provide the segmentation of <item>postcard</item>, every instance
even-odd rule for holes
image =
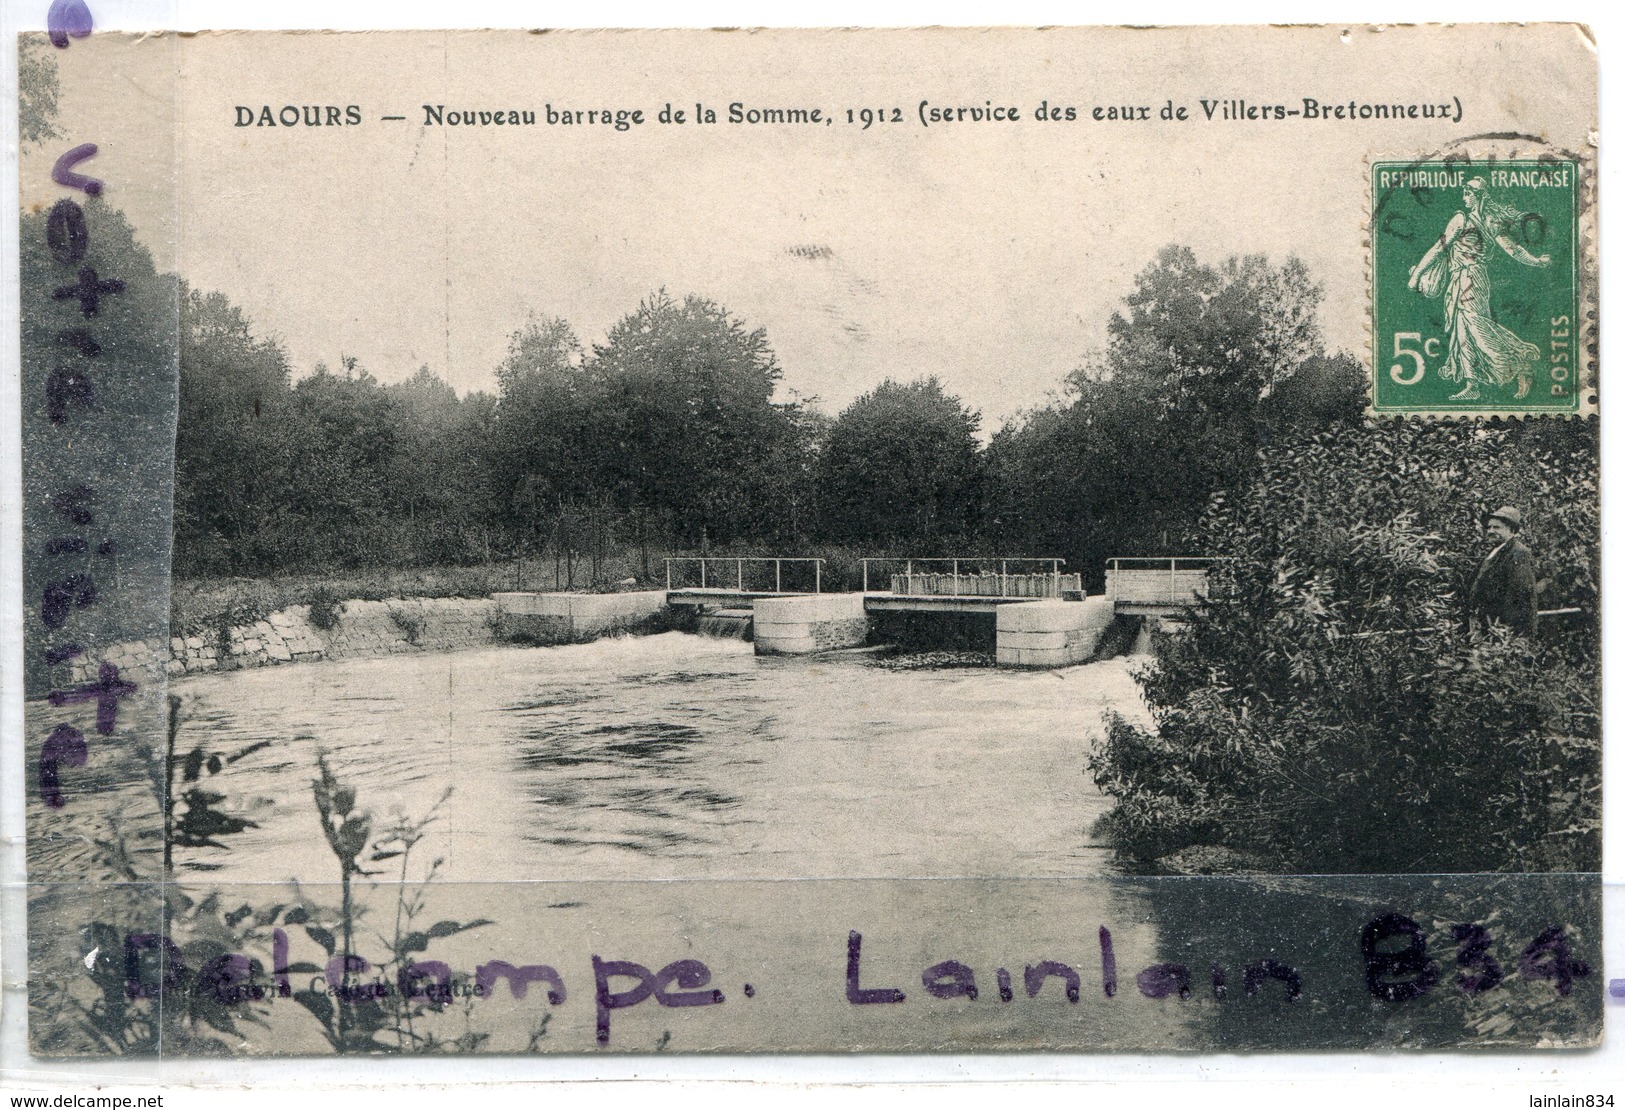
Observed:
[[[1596,47],[1577,25],[840,30],[119,33],[76,21],[74,4],[19,42],[23,567],[24,773],[26,945],[7,965],[27,986],[29,1052],[47,1058],[494,1054],[1577,1048],[1600,1043],[1603,1016]]]

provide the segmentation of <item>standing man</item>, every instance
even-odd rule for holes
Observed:
[[[1537,617],[1533,557],[1529,549],[1517,538],[1522,526],[1522,513],[1514,506],[1502,506],[1485,519],[1485,534],[1495,546],[1483,562],[1472,583],[1469,599],[1469,628],[1477,629],[1492,621],[1502,623],[1521,635],[1535,634]]]

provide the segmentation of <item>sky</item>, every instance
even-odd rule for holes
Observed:
[[[1527,126],[1531,107],[1486,75],[1505,62],[1492,38],[1404,28],[1344,33],[1335,27],[1264,30],[831,32],[243,34],[131,40],[101,34],[62,53],[62,118],[75,134],[105,134],[95,166],[144,239],[197,288],[222,292],[286,347],[297,375],[349,354],[385,382],[427,366],[461,391],[490,389],[510,336],[529,316],[564,317],[589,347],[654,289],[709,297],[766,334],[784,370],[783,385],[835,412],[885,379],[935,375],[983,416],[984,433],[1049,397],[1106,336],[1105,323],[1160,247],[1178,242],[1209,262],[1242,253],[1301,257],[1326,293],[1321,319],[1329,348],[1366,353],[1365,158],[1435,150],[1468,134]],[[1461,96],[1463,122],[1308,123],[1208,120],[1202,103],[1428,102]],[[1558,28],[1524,36],[1522,63],[1555,75],[1539,112],[1554,120],[1589,94],[1574,31]],[[355,126],[236,126],[288,106],[356,107]],[[426,125],[426,104],[449,110],[533,110],[535,127]],[[774,126],[727,123],[727,106],[818,109],[835,124]],[[921,105],[1016,108],[1021,120],[920,125]],[[548,111],[643,110],[642,126],[547,125]],[[1149,120],[1094,120],[1115,105],[1148,109]],[[1038,105],[1075,108],[1075,121],[1037,121]],[[866,130],[845,117],[869,106],[887,117]],[[718,124],[693,124],[696,101],[718,112]],[[683,125],[657,122],[665,104],[689,114]],[[1160,119],[1163,107],[1187,109],[1186,121]]]

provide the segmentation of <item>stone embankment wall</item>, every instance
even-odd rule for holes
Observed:
[[[409,598],[377,601],[349,600],[340,604],[331,628],[321,629],[311,622],[309,606],[299,605],[275,612],[260,621],[171,639],[166,647],[161,641],[136,641],[115,644],[95,657],[82,656],[71,661],[74,683],[92,681],[101,660],[125,670],[147,665],[155,656],[166,657],[166,670],[173,676],[324,659],[367,658],[414,651],[445,651],[489,645],[498,641],[497,603],[489,599],[433,599]]]
[[[540,644],[561,644],[581,642],[616,633],[645,631],[668,612],[666,591],[658,590],[600,594],[516,592],[494,594],[492,600],[497,612],[495,619],[499,636],[503,639]]]

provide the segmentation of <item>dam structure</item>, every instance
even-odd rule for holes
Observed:
[[[863,559],[862,589],[827,593],[822,559],[759,557],[693,557],[667,560],[667,588],[610,593],[498,593],[493,596],[503,637],[547,644],[579,642],[614,633],[641,630],[686,618],[690,625],[735,628],[764,656],[812,655],[864,647],[887,614],[991,616],[995,659],[1001,667],[1054,668],[1090,662],[1109,644],[1122,645],[1149,622],[1179,621],[1205,594],[1207,562],[1201,558],[1118,558],[1108,562],[1106,594],[1086,595],[1079,575],[1062,573],[1063,560],[1047,558]],[[678,564],[699,564],[680,568],[698,584],[678,585]],[[1035,564],[1049,567],[1047,571],[1022,572]],[[786,588],[788,578],[803,588]]]

